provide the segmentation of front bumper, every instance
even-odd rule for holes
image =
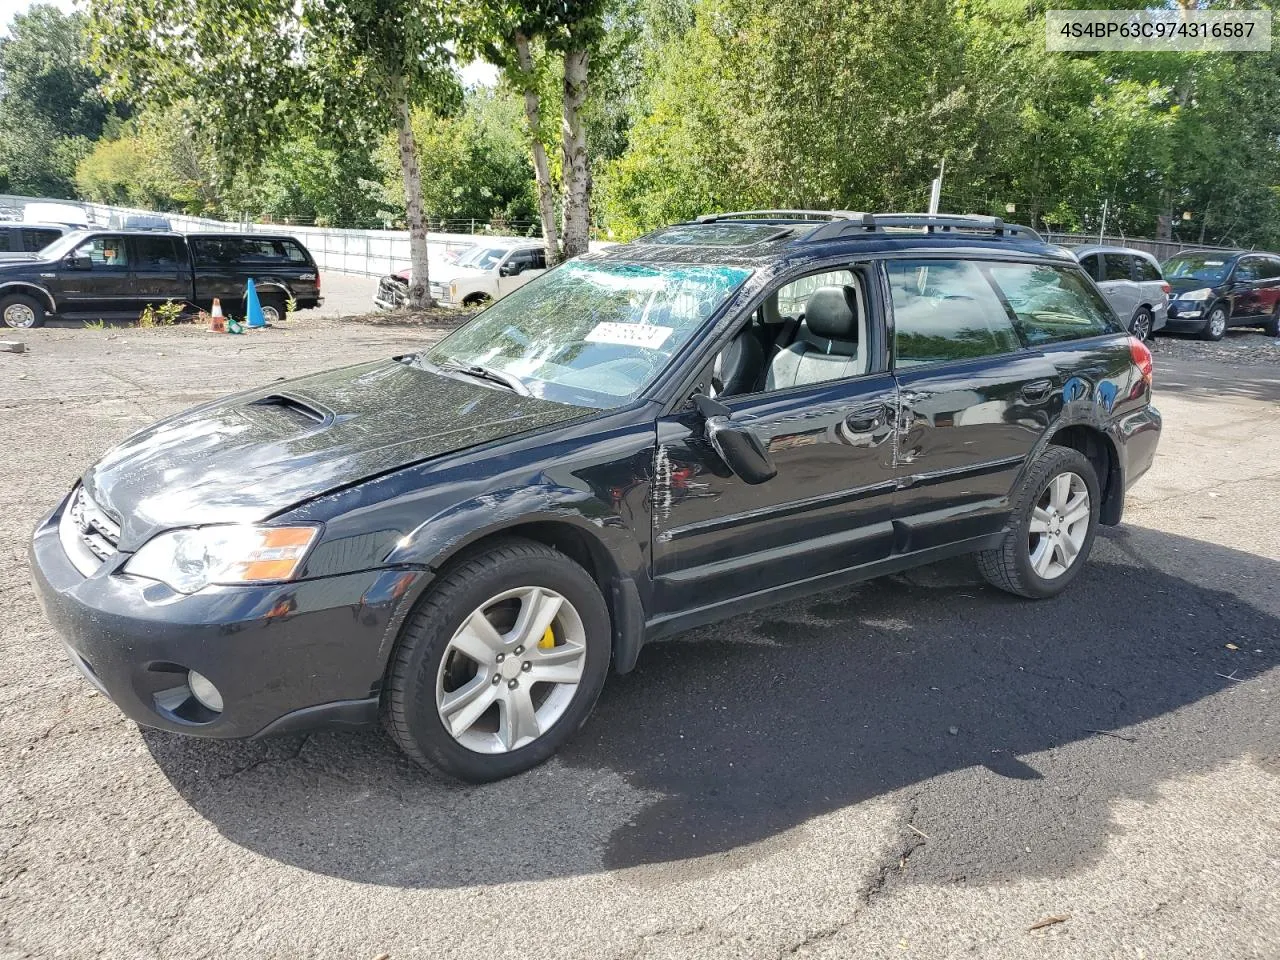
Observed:
[[[73,664],[127,716],[142,725],[202,737],[237,738],[329,726],[362,726],[376,721],[381,679],[406,603],[423,573],[415,570],[373,570],[299,582],[256,586],[210,587],[190,596],[176,593],[162,584],[118,572],[128,556],[118,554],[87,578],[72,565],[57,535],[63,503],[36,528],[30,551],[33,581],[49,620],[62,638]],[[223,710],[217,714],[198,704],[185,684],[189,669],[210,679],[222,694]]]
[[[1170,303],[1165,328],[1171,331],[1199,331],[1204,325],[1208,315],[1209,301],[1195,301],[1181,302],[1175,301]]]

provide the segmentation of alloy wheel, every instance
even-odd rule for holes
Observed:
[[[274,304],[262,304],[262,311],[264,320],[267,324],[276,325],[280,322],[282,318],[280,312]]]
[[[1218,307],[1213,310],[1209,319],[1209,333],[1213,339],[1220,339],[1224,334],[1226,329],[1227,321],[1226,314],[1222,307]]]
[[[5,323],[9,328],[26,329],[34,327],[36,322],[36,316],[31,307],[24,303],[14,303],[5,308],[3,318]]]
[[[1088,488],[1083,478],[1072,472],[1064,472],[1052,477],[1033,509],[1029,526],[1028,546],[1032,568],[1038,576],[1045,580],[1053,580],[1063,575],[1072,567],[1084,545],[1089,531],[1091,510]]]
[[[436,705],[442,725],[459,744],[477,753],[506,753],[528,745],[549,730],[567,710],[582,679],[587,653],[585,630],[578,612],[564,596],[545,587],[529,586],[508,590],[489,599],[465,618],[450,641],[441,660],[436,686]]]
[[[1152,318],[1151,314],[1144,309],[1137,312],[1133,320],[1131,332],[1134,337],[1144,341],[1148,340],[1151,336]]]

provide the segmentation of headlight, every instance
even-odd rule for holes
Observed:
[[[315,526],[281,527],[238,525],[222,525],[170,531],[154,537],[132,556],[123,569],[127,573],[160,581],[183,593],[193,593],[211,584],[239,584],[288,580],[294,576],[319,532]]]
[[[1184,301],[1203,301],[1209,298],[1212,294],[1211,288],[1203,288],[1176,295],[1176,299]]]

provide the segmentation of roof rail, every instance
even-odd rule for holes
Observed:
[[[761,210],[735,211],[702,215],[697,217],[694,222],[704,224],[736,219],[763,219],[810,220],[821,219],[831,221],[845,221],[868,218],[868,214],[850,211],[811,210],[807,209],[767,209]]]
[[[843,219],[835,219],[808,234],[804,239],[809,242],[834,239],[853,232],[872,231],[883,232],[885,228],[923,228],[928,234],[957,232],[990,234],[996,237],[1023,238],[1038,240],[1042,239],[1037,232],[1025,226],[1006,224],[999,217],[968,215],[917,213],[883,213],[862,215],[862,222],[856,226]]]

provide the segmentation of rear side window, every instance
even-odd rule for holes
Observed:
[[[1092,278],[1096,280],[1100,279],[1101,275],[1099,271],[1100,261],[1100,255],[1096,254],[1091,254],[1084,257],[1080,260],[1082,266],[1086,273]]]
[[[1031,346],[1094,336],[1109,332],[1111,325],[1106,305],[1075,271],[1042,264],[1013,264],[993,263],[988,266],[989,274],[1014,312],[1024,339]]]
[[[1103,255],[1104,281],[1131,280],[1131,259],[1128,255],[1107,253]]]
[[[1162,281],[1163,278],[1157,265],[1153,262],[1143,257],[1135,257],[1136,276],[1139,281]]]
[[[932,260],[898,260],[887,262],[893,304],[896,365],[903,366],[982,357],[1012,352],[1022,346],[1002,304],[977,265],[966,261]]]
[[[166,237],[134,237],[134,246],[136,257],[136,266],[142,268],[173,267],[177,265],[177,259],[173,239]]]
[[[26,228],[22,232],[22,245],[20,249],[26,252],[38,252],[61,236],[61,233],[55,230]]]

